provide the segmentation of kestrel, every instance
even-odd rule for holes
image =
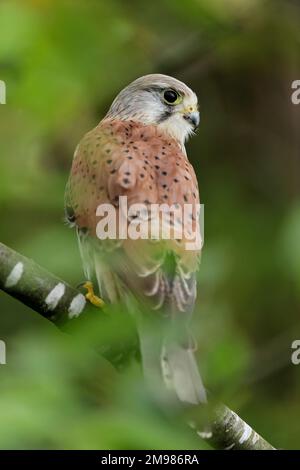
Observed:
[[[199,125],[199,116],[197,96],[190,88],[175,78],[158,74],[151,74],[139,78],[131,83],[118,94],[105,117],[96,127],[86,134],[76,148],[65,196],[66,215],[70,224],[76,228],[84,271],[87,280],[97,279],[100,297],[106,302],[115,302],[133,295],[144,314],[138,325],[145,374],[151,382],[159,377],[174,391],[180,401],[191,403],[206,402],[206,396],[190,342],[186,333],[196,297],[196,273],[200,258],[201,246],[197,245],[187,248],[192,234],[197,232],[199,209],[199,195],[196,177],[185,150],[185,142]],[[108,236],[106,225],[98,222],[111,207],[117,225]],[[160,227],[153,237],[148,225],[143,236],[137,237],[135,229],[140,223],[140,229],[146,221]],[[97,302],[91,283],[87,283],[89,299]],[[153,319],[156,326],[154,333],[150,334],[147,330]],[[124,224],[126,229],[133,225],[134,237],[124,232]],[[164,208],[154,213],[147,209],[158,206]],[[169,236],[165,236],[165,228],[169,228]],[[125,212],[123,200],[129,210]]]

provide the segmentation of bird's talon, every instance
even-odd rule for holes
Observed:
[[[105,303],[104,302],[101,298],[96,295],[95,295],[92,282],[88,281],[84,283],[83,286],[87,291],[86,295],[85,293],[85,298],[91,303],[97,307],[101,308],[104,307]]]

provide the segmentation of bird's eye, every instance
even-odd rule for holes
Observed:
[[[170,105],[175,105],[180,103],[182,99],[182,98],[179,94],[179,93],[172,89],[168,89],[164,91],[163,96],[165,102]]]

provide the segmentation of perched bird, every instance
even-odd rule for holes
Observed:
[[[162,74],[151,74],[139,78],[131,83],[117,95],[104,119],[92,130],[85,135],[76,149],[66,190],[65,203],[67,219],[71,225],[76,227],[88,291],[87,298],[101,306],[102,300],[95,295],[90,281],[96,276],[101,298],[106,302],[113,302],[133,296],[141,307],[141,314],[138,326],[145,374],[151,383],[162,379],[181,401],[189,403],[206,402],[206,397],[187,330],[196,297],[196,273],[199,263],[201,247],[186,248],[191,234],[197,230],[199,195],[196,177],[185,151],[185,141],[199,125],[199,114],[197,97],[193,91],[177,79]],[[124,209],[119,202],[126,196],[127,207],[135,207],[135,212],[125,214],[125,225],[145,221],[161,222],[163,227],[155,236],[133,237],[120,235],[120,214]],[[104,225],[99,225],[99,214],[104,215],[99,207],[107,209],[112,207],[117,218],[117,227],[109,237],[105,232]],[[163,204],[166,218],[162,221],[161,213],[142,216],[140,211],[136,208],[139,204],[146,208]],[[179,215],[186,205],[190,210],[184,220]],[[166,237],[163,234],[166,224],[174,236]],[[183,237],[177,235],[185,222]]]

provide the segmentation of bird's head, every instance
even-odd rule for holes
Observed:
[[[197,96],[193,91],[182,82],[172,77],[159,74],[151,74],[139,78],[131,83],[118,94],[111,106],[106,118],[137,121],[147,125],[156,125],[163,131],[169,134],[183,145],[188,136],[192,134],[198,126],[200,121]]]

